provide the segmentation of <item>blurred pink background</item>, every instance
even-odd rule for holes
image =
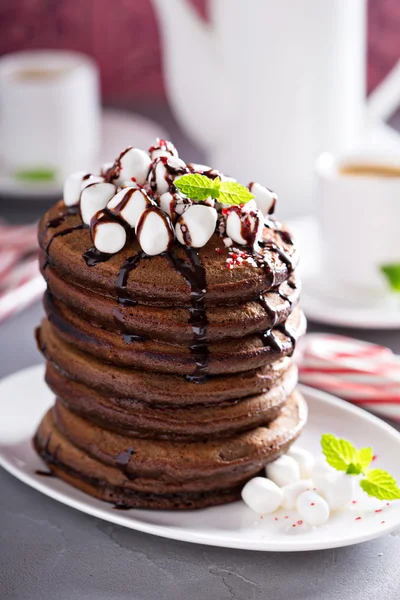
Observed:
[[[103,95],[105,101],[110,103],[164,99],[165,95],[163,81],[157,25],[150,0],[0,0],[0,55],[17,50],[39,48],[64,48],[77,50],[91,55],[98,61],[101,71]],[[368,0],[368,91],[372,90],[388,72],[400,56],[400,0]],[[203,17],[207,19],[207,4],[213,0],[190,0]]]

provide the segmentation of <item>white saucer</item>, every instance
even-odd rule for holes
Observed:
[[[301,304],[306,316],[312,321],[339,326],[372,329],[400,329],[400,299],[395,295],[389,293],[373,297],[367,297],[361,294],[357,297],[348,297],[339,295],[337,287],[329,286],[329,276],[319,277],[321,249],[318,224],[314,217],[303,217],[288,221],[288,225],[295,235],[301,255],[301,259],[298,272],[302,282]]]
[[[283,510],[263,518],[256,515],[241,502],[219,507],[187,512],[132,510],[119,512],[110,505],[95,499],[72,487],[57,478],[40,476],[35,470],[46,468],[32,449],[31,440],[40,418],[54,400],[43,380],[44,367],[40,365],[19,372],[0,382],[0,465],[25,483],[60,502],[94,516],[126,527],[172,539],[215,546],[268,551],[301,551],[331,548],[360,543],[386,534],[400,527],[400,502],[387,504],[369,498],[361,490],[354,498],[358,501],[347,510],[334,514],[324,526],[317,528],[297,524],[298,516],[292,511]],[[310,416],[306,429],[301,438],[301,445],[317,453],[321,434],[328,432],[350,439],[358,446],[372,444],[378,459],[375,466],[385,468],[400,481],[400,434],[382,421],[366,412],[336,398],[306,387],[301,387],[309,406]],[[378,507],[382,512],[374,512]]]
[[[125,111],[113,109],[104,109],[102,115],[102,146],[99,151],[99,156],[92,167],[97,172],[103,163],[111,161],[126,147],[133,144],[138,147],[147,148],[153,143],[156,137],[168,139],[168,135],[164,128],[155,122],[143,116]],[[60,195],[63,188],[64,178],[46,182],[27,182],[16,179],[0,164],[0,194],[25,198],[30,197],[51,198]]]

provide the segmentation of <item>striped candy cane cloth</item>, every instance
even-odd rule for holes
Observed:
[[[395,355],[387,348],[355,339],[329,334],[310,334],[305,337],[299,356],[299,365],[300,381],[305,384],[333,394],[372,411],[381,416],[400,422],[400,356]]]
[[[13,226],[0,221],[0,322],[22,310],[41,296],[45,287],[45,283],[39,271],[38,260],[37,225]]]

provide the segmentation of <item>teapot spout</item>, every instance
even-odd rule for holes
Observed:
[[[175,116],[192,139],[204,148],[208,148],[222,137],[227,125],[236,111],[235,95],[232,82],[228,81],[218,56],[215,37],[211,26],[203,22],[186,0],[153,0],[162,37],[164,74],[167,91]],[[224,102],[225,97],[230,102]]]

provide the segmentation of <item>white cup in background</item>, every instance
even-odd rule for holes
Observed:
[[[92,163],[99,149],[100,135],[100,103],[98,71],[95,62],[91,58],[75,52],[46,50],[22,52],[6,55],[0,59],[0,155],[7,169],[12,173],[40,170],[54,171],[55,177],[62,177],[72,170],[84,168]]]
[[[319,208],[319,219],[321,238],[321,277],[324,281],[324,288],[331,290],[332,296],[350,297],[368,300],[385,293],[388,288],[387,283],[379,268],[383,265],[400,263],[400,156],[386,155],[359,155],[348,156],[337,159],[328,154],[324,154],[319,157],[316,166]]]

